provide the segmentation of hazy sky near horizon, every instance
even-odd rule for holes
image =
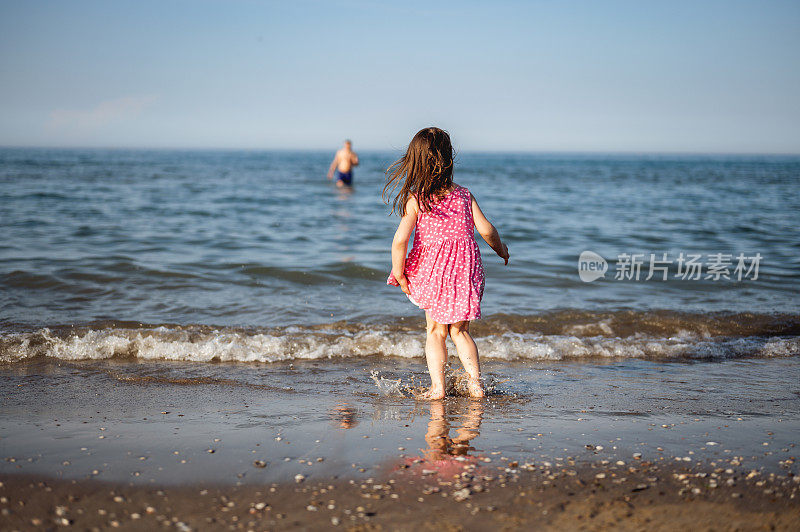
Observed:
[[[800,1],[569,1],[423,2],[200,0],[34,2],[0,1],[0,146],[200,147],[209,148],[336,148],[344,137],[353,138],[356,149],[401,149],[419,128],[434,124],[449,130],[459,150],[800,153]]]

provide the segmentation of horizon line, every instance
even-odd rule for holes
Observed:
[[[490,154],[512,154],[545,155],[552,154],[575,155],[608,155],[651,156],[658,155],[681,156],[752,156],[800,157],[800,151],[794,152],[766,151],[761,152],[727,151],[643,150],[597,150],[563,149],[548,150],[544,149],[464,149],[456,150],[456,154],[461,153]],[[336,150],[335,143],[330,147],[287,148],[263,147],[227,147],[195,146],[191,147],[147,146],[87,145],[89,146],[49,145],[0,145],[0,149],[67,150],[143,151],[155,151],[258,152],[327,152]],[[366,153],[402,151],[406,148],[365,148],[356,150]]]

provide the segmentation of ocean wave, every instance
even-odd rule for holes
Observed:
[[[268,329],[250,328],[218,328],[201,325],[139,325],[112,322],[77,328],[57,327],[0,334],[0,363],[14,363],[44,356],[64,360],[97,360],[117,358],[203,362],[255,362],[266,363],[295,360],[377,356],[424,357],[424,331],[408,324],[386,324],[342,323],[314,326],[295,326]],[[680,316],[673,313],[572,313],[570,320],[564,312],[537,316],[492,316],[476,327],[474,336],[482,358],[508,361],[631,358],[658,360],[684,359],[691,360],[784,357],[800,355],[800,336],[796,335],[797,316],[731,315],[726,319],[720,316]]]

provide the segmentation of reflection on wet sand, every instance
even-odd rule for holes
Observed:
[[[468,401],[466,405],[449,405],[444,401],[430,401],[430,419],[425,437],[428,448],[422,452],[427,460],[441,460],[457,456],[467,456],[469,452],[476,449],[469,442],[478,436],[484,410],[482,401]],[[454,437],[450,439],[451,419],[460,419],[461,425],[456,428]]]
[[[338,427],[344,429],[349,429],[354,427],[358,424],[357,415],[357,410],[345,402],[346,403],[340,403],[335,406],[331,412],[331,418]]]
[[[470,444],[478,436],[484,413],[484,402],[479,400],[430,401],[430,416],[425,437],[427,448],[421,450],[421,455],[407,458],[399,465],[399,470],[404,470],[412,476],[420,475],[431,478],[452,479],[453,475],[462,473],[465,467],[473,472],[481,459],[470,454],[476,448]],[[452,426],[455,425],[455,431],[451,438]]]

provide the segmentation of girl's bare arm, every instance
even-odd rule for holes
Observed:
[[[399,284],[404,293],[410,294],[408,283],[404,273],[407,245],[411,235],[415,227],[419,210],[417,201],[413,197],[408,199],[405,209],[405,213],[401,220],[393,240],[391,249],[392,263],[392,274]]]
[[[486,218],[482,212],[474,196],[472,196],[471,202],[473,218],[475,226],[479,233],[487,243],[504,261],[508,265],[509,255],[507,246],[501,241],[499,233],[496,229]]]

